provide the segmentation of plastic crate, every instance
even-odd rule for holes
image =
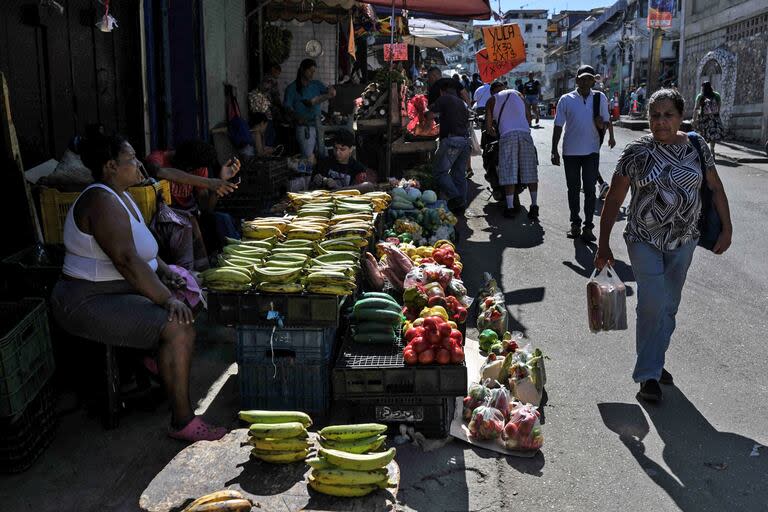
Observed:
[[[455,405],[455,397],[439,396],[380,396],[346,401],[352,417],[351,421],[355,423],[368,423],[373,422],[386,424],[393,435],[398,433],[399,425],[404,424],[414,427],[416,431],[421,433],[427,437],[436,438],[443,438],[449,435],[451,421],[453,417]]]
[[[11,302],[0,302],[0,378],[0,416],[13,416],[21,412],[28,403],[33,400],[43,386],[53,374],[55,367],[45,303],[44,299],[28,298],[15,303]]]
[[[0,473],[15,473],[24,471],[30,467],[44,451],[53,439],[58,420],[55,410],[55,395],[52,383],[48,382],[34,400],[26,407],[22,413],[11,418],[0,419]]]
[[[71,206],[79,196],[81,192],[61,192],[52,188],[42,187],[40,191],[39,200],[45,242],[51,244],[63,244],[63,229],[67,214]],[[164,179],[152,185],[128,188],[128,190],[143,216],[146,223],[150,222],[157,210],[157,193],[161,192],[166,203],[171,205],[170,183]]]
[[[444,396],[453,398],[465,394],[467,389],[467,369],[464,363],[445,365],[434,364],[430,365],[406,366],[402,357],[403,343],[387,345],[364,344],[356,343],[347,338],[339,350],[339,355],[332,373],[333,398],[337,400],[359,399],[374,396]]]
[[[12,298],[20,298],[24,296],[32,296],[48,298],[62,271],[64,256],[63,246],[57,245],[46,245],[43,260],[36,257],[36,247],[28,247],[2,260],[2,278]]]
[[[237,331],[237,363],[255,363],[262,364],[271,363],[273,358],[289,358],[301,362],[323,362],[327,365],[332,359],[336,346],[336,328],[313,329],[283,328],[285,329],[261,328],[249,326],[238,326]]]
[[[340,312],[346,297],[318,294],[275,294],[251,293],[230,293],[208,292],[208,313],[211,321],[225,325],[273,326],[275,321],[266,318],[269,311],[277,311],[283,318],[283,325],[289,327],[338,327],[340,320]]]
[[[330,395],[329,390],[329,363],[325,361],[300,362],[289,353],[281,351],[275,353],[274,366],[270,359],[260,363],[238,360],[238,376],[240,385],[241,409],[294,410],[299,410],[315,415],[323,415],[328,412]]]

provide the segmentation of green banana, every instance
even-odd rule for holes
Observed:
[[[312,425],[311,417],[306,413],[298,411],[282,411],[260,410],[244,410],[237,413],[240,419],[249,423],[276,424],[290,422],[299,422],[303,424],[305,428]]]
[[[248,444],[249,444],[259,450],[272,452],[283,451],[299,451],[311,448],[312,443],[308,439],[294,438],[279,439],[271,438],[263,438],[249,437]]]
[[[389,479],[387,469],[383,468],[381,469],[366,471],[358,471],[339,469],[314,469],[311,474],[317,482],[334,485],[363,485],[378,484]]]
[[[308,480],[309,485],[315,490],[323,494],[340,497],[360,497],[365,496],[378,489],[378,485],[332,485],[319,482],[317,480],[310,476]]]
[[[366,438],[349,441],[333,441],[320,438],[320,443],[323,447],[351,453],[360,454],[376,451],[383,445],[386,440],[386,435],[379,435]]]
[[[252,424],[249,428],[249,435],[254,437],[282,439],[302,436],[307,437],[307,432],[302,422],[289,422],[268,424],[258,423]]]
[[[275,463],[289,463],[303,461],[309,453],[309,450],[287,451],[270,451],[260,450],[254,447],[251,451],[251,455],[266,462]]]
[[[374,423],[368,423],[364,424],[334,425],[327,426],[320,430],[319,434],[326,439],[334,441],[347,441],[367,438],[380,435],[386,432],[387,426],[382,424]]]
[[[336,467],[331,464],[323,457],[316,457],[318,456],[307,459],[306,462],[307,464],[314,469],[318,470],[323,469],[332,469]]]
[[[383,468],[392,461],[396,453],[395,448],[391,448],[387,451],[370,454],[353,454],[332,449],[320,448],[319,453],[327,459],[332,464],[342,469],[365,471]]]

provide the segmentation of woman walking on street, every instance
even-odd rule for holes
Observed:
[[[695,128],[704,138],[710,144],[710,152],[715,156],[715,144],[724,138],[725,132],[720,116],[721,98],[718,92],[714,91],[710,82],[705,80],[702,84],[701,94],[696,96],[693,122]]]
[[[727,197],[717,172],[712,154],[701,137],[679,131],[684,109],[684,98],[672,89],[662,89],[653,94],[649,102],[649,119],[652,135],[647,135],[627,145],[618,162],[601,216],[599,244],[594,263],[597,270],[613,262],[610,240],[611,230],[628,191],[632,190],[630,213],[624,235],[637,285],[636,358],[633,380],[641,385],[638,397],[646,400],[657,401],[663,396],[659,384],[672,384],[672,375],[664,369],[665,357],[675,325],[675,319],[687,273],[699,237],[698,222],[701,210],[701,188],[704,183],[712,192],[713,203],[722,221],[722,231],[713,249],[714,254],[723,254],[731,244],[732,229]]]

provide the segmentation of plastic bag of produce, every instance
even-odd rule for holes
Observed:
[[[508,315],[505,304],[503,299],[503,295],[499,294],[495,297],[488,297],[484,299],[480,306],[480,313],[477,320],[477,328],[481,331],[488,329],[493,330],[501,338],[507,329]]]
[[[624,284],[610,265],[606,265],[599,273],[596,268],[587,284],[587,296],[589,328],[594,333],[602,331],[627,330],[626,305],[626,289]]]
[[[509,388],[513,397],[521,402],[536,405],[540,404],[546,382],[546,375],[544,367],[544,357],[540,349],[532,350],[529,344],[524,347],[520,348],[510,355],[511,363],[508,368],[508,378]]]
[[[516,450],[539,450],[543,445],[544,439],[541,428],[540,419],[540,414],[537,407],[527,404],[515,404],[510,412],[510,418],[504,428],[504,441],[506,448]]]
[[[468,395],[464,398],[463,405],[463,417],[465,421],[471,421],[473,411],[478,407],[484,404],[487,399],[490,395],[490,391],[484,384],[473,383],[469,389]]]
[[[479,439],[491,440],[500,438],[504,429],[505,420],[503,415],[497,408],[490,406],[490,396],[484,404],[476,408],[472,413],[470,422],[468,427],[470,436]]]
[[[510,410],[510,394],[507,388],[503,384],[499,384],[499,386],[491,390],[490,399],[490,405],[501,412],[505,419],[509,418]]]
[[[428,263],[420,265],[411,269],[405,277],[404,282],[404,288],[414,287],[418,285],[425,285],[429,283],[436,282],[444,289],[453,278],[453,271],[441,265]]]

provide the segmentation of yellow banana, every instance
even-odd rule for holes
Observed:
[[[253,437],[249,437],[248,444],[261,451],[276,452],[282,452],[286,451],[291,452],[306,450],[310,448],[312,443],[307,439],[294,438],[278,439],[268,438],[264,439]]]
[[[260,410],[243,410],[238,413],[239,419],[252,424],[258,423],[267,424],[271,424],[291,422],[300,422],[307,428],[312,425],[311,417],[306,413],[298,411],[282,411]]]
[[[287,233],[288,239],[295,239],[318,240],[324,237],[324,232],[318,229],[311,229],[304,228],[300,229],[292,230]]]
[[[238,284],[247,284],[251,282],[250,272],[238,267],[223,267],[214,269],[209,273],[205,273],[204,280],[206,282],[217,282],[219,281],[230,282]]]
[[[309,450],[287,451],[271,451],[259,450],[254,447],[251,451],[251,455],[266,462],[275,463],[291,463],[304,460],[309,453]]]
[[[350,453],[361,454],[375,451],[381,447],[386,440],[386,435],[380,435],[362,439],[347,441],[334,441],[321,438],[319,443],[325,448],[329,448]]]
[[[265,424],[259,423],[252,424],[249,428],[249,435],[254,437],[265,438],[271,438],[280,439],[298,437],[300,436],[307,437],[307,432],[302,422],[286,422],[284,423]]]
[[[311,457],[313,458],[306,459],[306,463],[311,467],[316,470],[323,469],[332,469],[336,467],[331,464],[323,457]]]
[[[333,425],[327,426],[320,430],[319,434],[328,440],[337,441],[347,441],[366,438],[383,434],[387,429],[386,425],[375,423],[367,423],[365,424]]]
[[[235,498],[237,499],[232,499],[199,505],[189,510],[189,512],[249,512],[253,506],[251,501],[243,498]]]
[[[354,189],[348,189],[344,190],[340,190],[332,192],[331,196],[360,196],[361,194],[360,190]]]
[[[235,490],[227,489],[212,493],[199,497],[182,510],[182,512],[188,512],[194,507],[211,503],[233,499],[244,499],[245,497],[243,494]]]
[[[315,480],[321,483],[336,485],[362,485],[379,484],[380,482],[388,480],[388,471],[384,468],[368,471],[359,471],[339,469],[314,469],[311,473]]]
[[[342,469],[347,469],[361,471],[372,470],[384,467],[392,461],[396,452],[395,448],[390,448],[388,451],[369,454],[353,454],[332,449],[320,448],[318,453],[323,456],[332,464]]]
[[[261,283],[262,282],[281,283],[294,281],[301,275],[302,269],[300,265],[298,268],[273,269],[261,268],[255,268],[253,272],[253,281]]]
[[[323,494],[340,497],[359,497],[367,495],[379,488],[377,485],[332,485],[319,482],[310,475],[308,479],[309,484],[314,490]]]

